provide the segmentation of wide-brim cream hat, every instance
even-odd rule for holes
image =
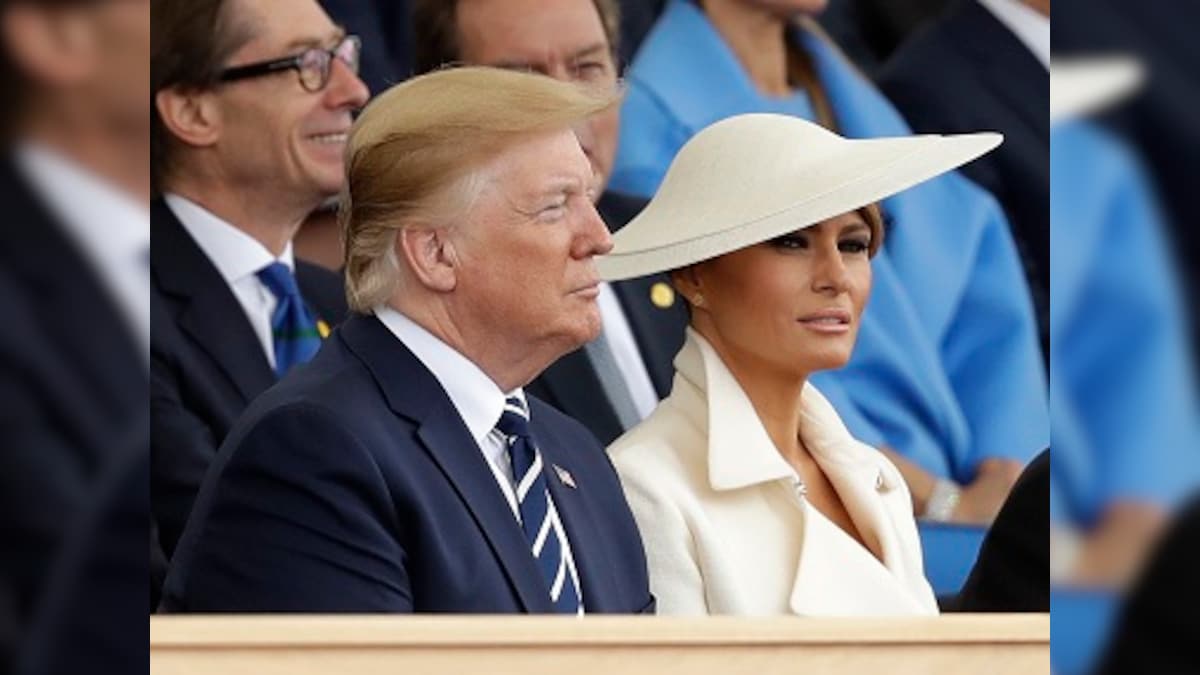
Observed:
[[[927,135],[848,140],[814,123],[792,116],[772,114],[745,114],[724,119],[700,131],[686,143],[673,160],[659,189],[645,209],[613,236],[613,251],[596,259],[600,275],[610,282],[679,268],[757,244],[866,206],[973,160],[1000,144],[1002,135],[989,132],[947,136]]]
[[[1136,91],[1143,82],[1145,74],[1140,62],[1133,57],[1121,55],[1105,55],[1088,57],[1054,58],[1050,67],[1050,123],[1086,116],[1117,103]]]

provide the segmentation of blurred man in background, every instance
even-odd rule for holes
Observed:
[[[99,661],[122,670],[145,664],[140,629],[146,609],[148,428],[145,399],[149,313],[148,287],[149,219],[148,115],[145,106],[150,30],[150,0],[6,0],[0,3],[0,76],[6,97],[1,123],[5,145],[0,160],[0,204],[6,223],[0,230],[0,308],[6,317],[0,333],[0,423],[5,442],[0,475],[0,532],[5,532],[0,563],[0,627],[0,671],[19,655],[21,672],[79,672]],[[120,534],[111,529],[119,512]]]
[[[152,503],[165,551],[171,555],[205,471],[233,422],[252,399],[314,354],[330,327],[345,317],[346,307],[340,279],[328,270],[294,260],[291,240],[304,217],[343,186],[342,154],[354,111],[367,101],[367,89],[356,75],[360,43],[329,19],[314,0],[160,0],[154,6],[152,178],[161,197],[152,204],[155,244],[151,265],[154,311],[151,344]]]

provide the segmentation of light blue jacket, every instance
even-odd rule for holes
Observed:
[[[1051,371],[1053,518],[1086,527],[1101,515],[1104,506],[1118,500],[1155,503],[1170,508],[1196,484],[1200,459],[1199,410],[1182,309],[1171,259],[1163,246],[1163,226],[1140,167],[1122,146],[1099,130],[1079,121],[1051,127]]]
[[[874,287],[853,357],[846,368],[812,377],[858,438],[873,445],[889,445],[935,474],[969,482],[982,458],[1005,457],[1026,462],[1049,445],[1047,388],[1028,288],[1006,219],[992,196],[954,172],[885,200],[882,205],[890,224],[884,250],[873,261]],[[693,134],[717,120],[745,112],[780,112],[813,118],[811,105],[802,93],[783,100],[761,96],[706,16],[691,2],[671,2],[628,70],[619,147],[610,188],[648,196],[656,190],[673,156]],[[839,132],[848,137],[904,136],[912,132],[891,104],[826,39],[799,29],[793,35],[812,56],[835,115]]]

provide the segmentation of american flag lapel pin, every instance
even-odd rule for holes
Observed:
[[[554,463],[553,468],[559,479],[564,485],[575,490],[576,486],[574,478],[570,472]]]

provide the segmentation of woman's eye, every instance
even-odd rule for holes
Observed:
[[[770,241],[771,245],[776,248],[789,250],[794,249],[800,249],[807,248],[807,239],[801,236],[793,235],[785,235]]]
[[[839,245],[839,247],[843,252],[856,254],[869,252],[870,244],[869,240],[855,239],[843,241]]]

